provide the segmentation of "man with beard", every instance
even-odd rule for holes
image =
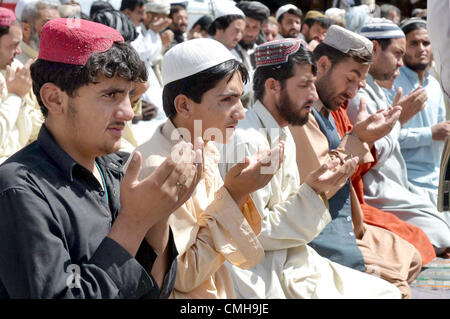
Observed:
[[[288,4],[280,7],[277,11],[275,17],[279,24],[279,31],[277,39],[288,38],[296,38],[300,36],[301,26],[301,21],[303,13],[299,8],[292,4]]]
[[[358,156],[361,164],[373,161],[370,150],[372,143],[387,134],[400,115],[400,107],[370,116],[362,112],[350,132],[341,138],[338,134],[335,122],[330,113],[355,96],[359,88],[363,86],[372,58],[372,43],[366,38],[338,26],[331,26],[324,40],[314,51],[314,56],[317,62],[318,68],[316,83],[319,100],[314,103],[310,120],[303,126],[290,126],[291,131],[298,149],[297,154],[297,162],[301,180],[330,158],[344,159],[348,156]],[[412,281],[421,269],[421,257],[415,247],[390,231],[364,223],[362,210],[351,181],[347,180],[335,186],[326,193],[332,220],[310,244],[321,256],[351,268],[379,276],[394,284],[401,290],[403,297],[410,297],[408,282]]]
[[[242,101],[245,108],[250,108],[253,103],[252,81],[255,65],[254,50],[257,45],[256,43],[261,31],[262,24],[266,21],[270,14],[270,10],[263,4],[257,1],[244,1],[237,4],[236,7],[242,10],[246,18],[246,24],[243,35],[241,40],[231,52],[246,66],[249,73],[249,77],[250,79],[244,88],[244,95]]]
[[[60,17],[58,9],[60,5],[58,1],[50,0],[39,0],[27,3],[22,11],[21,18],[23,33],[23,40],[21,43],[22,54],[18,55],[17,59],[24,64],[30,59],[36,59],[38,55],[41,31],[44,24],[49,20]]]
[[[402,126],[423,107],[426,99],[426,93],[424,89],[417,89],[399,100],[399,92],[394,100],[403,107],[398,121],[389,134],[375,142],[377,164],[370,169],[364,176],[364,199],[369,205],[374,206],[384,211],[392,213],[401,219],[421,228],[429,238],[438,256],[450,246],[450,212],[439,213],[429,193],[409,182],[406,168],[406,164],[401,152],[399,138]],[[376,81],[386,81],[393,78],[399,74],[398,68],[403,65],[402,58],[405,51],[405,37],[403,31],[393,23],[384,19],[372,19],[361,30],[362,34],[371,39],[374,45],[374,57],[366,80],[367,84],[365,88],[360,89],[358,95],[350,101],[347,112],[352,123],[354,124],[359,111],[360,97],[364,98],[367,105],[367,111],[372,114],[388,109],[389,105],[385,93]]]
[[[397,89],[401,87],[404,94],[408,94],[418,87],[423,87],[428,97],[423,109],[402,126],[399,137],[399,142],[407,170],[408,180],[416,186],[425,188],[434,194],[435,200],[437,200],[437,191],[439,183],[439,178],[441,155],[445,140],[450,134],[450,122],[446,120],[446,112],[443,92],[439,83],[427,70],[432,58],[431,44],[428,34],[426,21],[419,18],[412,18],[402,22],[401,27],[406,36],[406,50],[403,58],[404,66],[400,68],[400,74],[395,80],[393,89],[387,92],[388,101],[391,103]]]
[[[187,40],[187,36],[188,18],[186,7],[180,4],[171,5],[169,16],[171,23],[167,28],[173,32],[173,40],[168,49],[174,46]]]
[[[313,41],[315,41],[316,45],[321,42],[322,42],[325,37],[327,31],[330,26],[334,23],[333,20],[327,17],[319,11],[313,10],[309,10],[304,18],[302,26],[301,33],[305,40],[309,45]]]
[[[256,65],[255,64],[254,51],[257,45],[262,42],[256,43],[261,40],[260,38],[262,25],[263,25],[270,15],[270,11],[267,6],[257,1],[242,1],[235,6],[242,10],[246,17],[246,25],[242,39],[236,47],[236,51],[240,56],[247,68],[252,71],[251,75]]]
[[[224,162],[220,166],[222,177],[231,169],[232,163],[238,162],[244,157],[257,153],[259,148],[269,148],[284,140],[284,158],[279,170],[265,187],[252,193],[251,196],[261,215],[262,221],[262,228],[258,238],[265,250],[265,259],[253,269],[245,270],[229,265],[238,296],[244,298],[399,298],[399,291],[394,286],[383,280],[338,264],[320,256],[308,243],[316,237],[331,220],[328,203],[324,195],[333,185],[342,183],[351,175],[358,161],[358,157],[352,157],[341,160],[329,160],[301,181],[299,176],[296,161],[296,146],[287,125],[303,125],[307,122],[313,104],[318,98],[314,83],[316,71],[316,65],[310,51],[303,45],[303,41],[296,39],[284,39],[265,43],[257,47],[255,54],[257,66],[254,76],[254,89],[256,101],[253,107],[246,112],[246,117],[237,125],[235,141],[222,149],[222,158]]]

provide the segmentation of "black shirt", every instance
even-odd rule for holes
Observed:
[[[95,159],[104,177],[108,197],[92,173],[73,160],[64,150],[60,148],[44,124],[36,141],[15,154],[0,166],[0,298],[167,298],[173,289],[176,275],[176,258],[177,254],[172,233],[170,231],[169,248],[170,268],[164,279],[163,287],[159,289],[150,272],[157,255],[144,239],[135,259],[123,247],[107,236],[119,211],[120,197],[120,182],[123,176],[121,157],[113,154]]]

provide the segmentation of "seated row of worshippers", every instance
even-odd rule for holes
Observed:
[[[133,119],[132,100],[139,84],[147,80],[144,63],[118,31],[96,22],[56,18],[46,23],[42,29],[38,59],[30,67],[34,93],[45,120],[35,141],[8,158],[0,167],[0,298],[410,298],[410,285],[424,265],[450,248],[450,213],[438,211],[431,190],[410,182],[401,147],[401,136],[412,112],[423,93],[419,90],[401,97],[397,93],[391,106],[380,84],[396,75],[405,49],[405,34],[400,27],[383,20],[370,21],[358,34],[339,26],[331,26],[322,42],[311,52],[301,39],[279,39],[262,44],[255,49],[256,67],[252,80],[255,103],[247,111],[240,102],[249,75],[243,64],[222,44],[210,38],[193,39],[176,45],[165,54],[162,64],[164,110],[168,119],[127,157],[118,152],[126,123]]]

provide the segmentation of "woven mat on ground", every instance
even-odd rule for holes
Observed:
[[[410,285],[412,293],[412,299],[450,299],[450,259],[435,258],[428,264],[423,267],[422,271],[414,281]]]

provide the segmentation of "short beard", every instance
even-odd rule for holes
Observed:
[[[280,99],[277,105],[278,112],[283,119],[289,124],[293,126],[301,126],[305,125],[308,121],[309,117],[309,112],[303,117],[300,116],[300,114],[293,111],[291,106],[293,105],[285,89],[282,89],[280,96]],[[311,103],[312,105],[312,101],[309,101],[304,104]]]
[[[375,80],[381,81],[385,81],[390,80],[393,78],[395,71],[391,73],[383,73],[372,70],[371,73],[369,70],[369,72]]]
[[[244,50],[248,50],[253,48],[255,43],[256,43],[256,39],[250,42],[244,42],[244,40],[241,40],[239,43],[239,44]]]
[[[315,84],[317,93],[318,95],[320,100],[326,108],[330,111],[336,110],[341,106],[339,105],[335,106],[333,102],[333,101],[330,100],[330,95],[327,93],[335,91],[335,87],[333,83],[331,81],[331,76],[328,75],[331,73],[332,69],[330,69],[327,74],[323,76],[320,80],[316,80]]]
[[[405,63],[405,65],[409,68],[414,71],[422,71],[426,70],[429,64],[423,63],[411,64]]]

